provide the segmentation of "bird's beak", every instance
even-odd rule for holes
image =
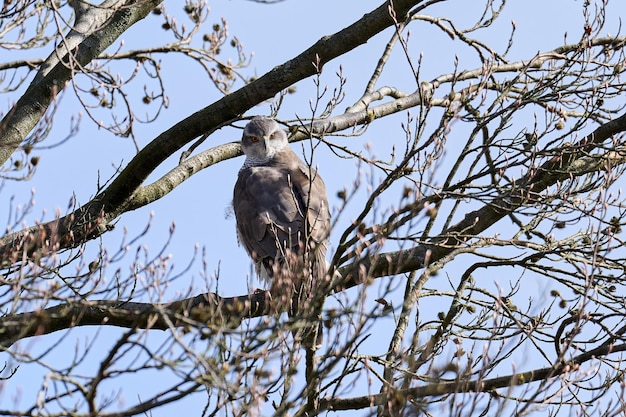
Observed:
[[[269,136],[262,136],[262,141],[264,148],[264,149],[268,149],[269,142],[270,138]]]

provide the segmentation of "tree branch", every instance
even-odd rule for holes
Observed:
[[[457,393],[484,392],[489,392],[495,389],[500,388],[524,385],[537,381],[545,381],[558,375],[576,372],[583,363],[611,353],[626,351],[626,344],[616,345],[606,343],[594,349],[574,357],[566,363],[560,362],[552,366],[490,379],[467,381],[454,381],[434,383],[402,390],[398,390],[394,392],[396,399],[401,399],[405,402],[430,396],[438,396]],[[382,405],[389,399],[390,393],[386,393],[350,398],[324,398],[320,400],[318,411],[360,409]]]
[[[589,173],[590,153],[610,137],[626,130],[626,113],[618,118],[602,125],[561,154],[550,159],[537,169],[512,182],[515,186],[509,191],[480,208],[467,214],[463,220],[444,231],[428,243],[401,251],[377,254],[371,257],[356,260],[337,269],[342,278],[332,287],[336,291],[341,291],[372,279],[417,270],[448,255],[516,209],[531,202],[544,190],[560,181]],[[43,334],[79,325],[104,324],[128,327],[167,329],[167,322],[162,320],[163,313],[170,316],[170,321],[176,323],[187,317],[203,323],[228,322],[239,322],[242,318],[264,316],[269,310],[264,292],[224,299],[217,294],[207,294],[159,306],[154,304],[113,301],[97,301],[80,304],[64,304],[40,311],[6,316],[0,320],[0,344],[9,346],[20,338]],[[609,157],[614,156],[613,162],[621,162],[624,158],[615,158],[613,150],[609,150]]]
[[[112,44],[124,32],[135,23],[148,15],[163,0],[155,0],[136,2],[129,2],[131,6],[117,0],[106,0],[102,5],[90,8],[84,13],[77,16],[74,27],[61,43],[41,65],[39,71],[25,92],[0,122],[0,165],[5,163],[39,121],[57,95],[65,88],[65,84],[75,75],[76,67],[85,66]]]
[[[313,75],[327,62],[359,46],[381,31],[394,24],[389,8],[390,2],[385,3],[346,28],[333,35],[323,37],[312,46],[296,57],[278,66],[256,80],[181,121],[158,136],[136,155],[105,190],[74,212],[55,221],[29,228],[6,236],[0,242],[0,265],[14,262],[17,251],[31,258],[36,252],[46,256],[60,249],[74,247],[107,231],[111,222],[131,207],[137,207],[137,201],[131,203],[131,199],[138,191],[144,180],[167,158],[195,138],[220,126],[227,121],[238,117],[253,106],[271,97],[296,82]],[[397,0],[392,2],[394,16],[406,16],[409,9],[421,0]],[[7,141],[14,145],[13,149],[19,145],[20,138]],[[16,109],[23,109],[18,101]]]

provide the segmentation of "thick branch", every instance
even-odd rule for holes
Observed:
[[[36,125],[57,95],[65,88],[65,84],[73,77],[78,68],[85,66],[112,44],[117,38],[135,23],[148,15],[162,0],[141,1],[128,7],[118,0],[107,0],[97,7],[91,7],[84,13],[77,16],[73,29],[40,67],[39,71],[26,91],[0,122],[0,164],[4,164]]]
[[[588,169],[581,169],[580,160],[588,167],[590,153],[613,135],[626,131],[626,113],[618,118],[599,126],[594,132],[586,136],[562,153],[553,157],[535,170],[529,172],[518,180],[513,181],[513,188],[479,209],[466,214],[463,220],[444,231],[429,243],[409,251],[399,260],[393,257],[377,256],[374,264],[370,265],[368,259],[358,265],[359,270],[354,269],[342,275],[354,280],[364,271],[374,271],[373,276],[382,271],[392,271],[402,273],[422,268],[425,254],[432,261],[436,261],[453,252],[457,247],[464,246],[468,240],[474,238],[501,219],[521,207],[534,201],[539,194],[558,182],[588,173]]]
[[[534,200],[538,194],[557,182],[588,173],[591,151],[610,137],[626,129],[626,113],[618,118],[599,127],[592,133],[570,147],[571,151],[552,158],[535,171],[530,172],[513,183],[518,186],[476,211],[468,213],[463,220],[443,232],[429,243],[405,250],[389,253],[377,254],[372,257],[358,260],[337,270],[343,278],[333,290],[340,291],[358,285],[367,279],[393,275],[420,269],[427,263],[435,262],[448,255],[516,209]],[[219,317],[218,323],[239,321],[243,318],[262,316],[269,311],[264,292],[229,298],[223,298],[213,294],[203,295],[162,306],[150,304],[100,301],[76,305],[62,305],[35,312],[7,316],[0,320],[0,342],[7,347],[20,338],[43,334],[78,325],[103,324],[131,327],[167,329],[167,322],[162,319],[163,315],[174,315],[168,320],[177,324],[186,317],[205,323],[213,323]]]
[[[160,306],[145,303],[102,301],[72,305],[61,305],[36,312],[13,315],[0,319],[0,344],[6,348],[21,338],[50,333],[55,331],[83,325],[108,325],[166,330],[170,328],[170,323],[180,326],[193,320],[211,324],[233,326],[245,317],[257,317],[268,313],[269,309],[266,292],[257,292],[251,295],[240,297],[222,298],[213,294],[200,295],[195,297]],[[577,371],[579,365],[610,353],[626,351],[626,345],[617,345],[607,342],[564,363],[560,362],[553,366],[496,378],[461,382],[456,381],[433,383],[396,392],[405,400],[463,392],[487,392],[500,388],[526,384],[536,381],[542,381],[558,375]],[[320,400],[318,411],[358,409],[381,405],[388,400],[388,393],[342,399],[326,398]],[[399,258],[399,255],[388,254],[390,258]]]
[[[618,345],[606,343],[590,351],[577,356],[566,363],[560,362],[552,366],[511,375],[482,380],[465,381],[461,382],[457,381],[434,383],[408,389],[396,391],[395,398],[401,398],[405,401],[423,398],[429,396],[439,396],[449,394],[462,393],[490,392],[495,389],[500,388],[524,385],[537,381],[544,381],[555,376],[578,371],[580,365],[591,360],[613,353],[626,351],[626,344]],[[344,399],[332,398],[321,398],[318,411],[331,410],[343,410],[368,408],[374,406],[384,405],[389,398],[389,394],[385,393]]]
[[[183,120],[158,136],[136,155],[110,185],[104,191],[78,210],[53,222],[16,232],[3,238],[0,244],[0,264],[5,265],[11,262],[15,253],[25,251],[29,257],[37,251],[45,256],[55,250],[76,246],[107,231],[108,224],[131,207],[137,208],[137,201],[131,202],[132,196],[140,190],[141,184],[159,165],[183,146],[195,138],[218,127],[230,120],[236,118],[255,105],[271,97],[296,82],[315,74],[325,63],[359,46],[378,33],[394,24],[389,12],[389,1],[385,3],[353,24],[333,35],[324,37],[296,57],[276,67],[258,79]],[[401,17],[420,0],[395,0],[393,4],[395,16]],[[49,241],[52,233],[56,234],[53,245]]]
[[[296,57],[278,66],[254,81],[183,120],[158,136],[142,149],[101,196],[107,213],[121,207],[133,194],[148,176],[166,159],[195,138],[218,127],[230,120],[235,119],[252,107],[274,96],[282,90],[299,81],[315,74],[325,63],[354,49],[394,23],[389,14],[389,5],[387,2],[374,11],[365,15],[355,23],[333,35],[323,37],[309,48]],[[411,7],[420,0],[393,1],[396,16],[404,16]]]
[[[238,322],[243,317],[255,317],[266,313],[265,293],[259,292],[249,296],[225,298],[212,294],[201,295],[163,305],[144,303],[101,300],[81,303],[68,303],[33,312],[5,316],[0,319],[0,346],[9,347],[19,339],[45,334],[78,326],[95,325],[108,325],[129,328],[145,328],[167,330],[172,322],[176,326],[182,325],[190,319],[207,323],[222,323],[233,318]]]

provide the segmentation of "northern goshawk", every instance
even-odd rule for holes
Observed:
[[[239,240],[255,263],[258,276],[270,282],[270,293],[275,304],[287,303],[289,315],[305,321],[300,336],[305,347],[317,348],[321,341],[321,326],[315,331],[320,322],[319,303],[324,297],[316,292],[324,282],[327,272],[326,259],[327,241],[330,231],[330,215],[325,186],[316,169],[304,163],[294,152],[289,145],[286,133],[275,120],[264,117],[255,117],[244,128],[241,145],[246,158],[238,174],[238,178],[234,189],[233,204]],[[297,327],[293,334],[298,335]]]

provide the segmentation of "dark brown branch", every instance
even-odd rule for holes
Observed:
[[[457,248],[520,207],[533,202],[537,195],[550,186],[574,176],[583,175],[586,171],[579,172],[570,168],[582,159],[587,159],[591,151],[613,135],[626,130],[626,114],[599,127],[592,133],[570,147],[571,151],[563,153],[549,160],[535,171],[531,172],[514,182],[517,186],[508,193],[497,198],[492,202],[475,211],[468,213],[463,220],[446,230],[429,243],[405,250],[395,252],[378,254],[372,257],[355,261],[338,269],[343,279],[334,287],[334,291],[340,291],[358,285],[368,279],[394,275],[420,269],[428,262],[435,262],[450,254]],[[103,324],[127,327],[169,329],[169,322],[182,326],[187,318],[202,323],[236,323],[247,317],[256,317],[267,314],[270,310],[264,291],[249,295],[227,298],[223,298],[215,294],[206,294],[160,306],[147,303],[137,303],[113,301],[96,301],[79,304],[66,304],[35,312],[6,316],[0,320],[0,344],[7,347],[21,338],[47,333],[80,325],[99,325]]]
[[[467,241],[477,236],[498,221],[523,206],[534,202],[542,191],[559,182],[581,175],[587,172],[572,169],[576,162],[582,159],[587,160],[590,153],[613,135],[626,131],[626,113],[618,118],[599,126],[596,130],[568,148],[565,152],[555,156],[536,169],[513,182],[514,188],[479,209],[466,214],[463,220],[444,231],[429,243],[410,250],[379,255],[374,259],[367,259],[354,264],[341,274],[346,278],[346,286],[352,286],[356,282],[363,282],[361,276],[365,273],[372,277],[409,272],[423,267],[426,256],[430,263],[439,260],[453,252],[457,247],[465,245]]]
[[[335,34],[321,38],[316,43],[296,57],[276,67],[258,79],[181,121],[155,138],[133,158],[107,189],[76,211],[53,222],[19,231],[7,236],[0,241],[0,265],[12,264],[14,253],[25,251],[31,257],[37,252],[44,256],[61,249],[74,247],[107,231],[109,224],[127,210],[133,196],[148,176],[166,159],[195,138],[221,125],[227,121],[236,118],[255,105],[270,98],[296,82],[313,75],[327,62],[367,42],[370,38],[394,24],[390,14],[388,1],[372,12],[365,15],[353,24]],[[419,0],[395,0],[393,4],[394,16],[401,17],[406,15],[409,9],[420,2]]]
[[[128,165],[101,196],[102,203],[106,212],[114,211],[125,203],[133,194],[145,179],[166,159],[192,140],[232,119],[236,118],[257,104],[271,98],[284,89],[301,80],[313,75],[327,62],[346,53],[363,44],[369,39],[395,23],[389,15],[389,5],[387,2],[374,11],[365,15],[353,24],[335,34],[321,38],[313,45],[296,57],[276,67],[256,80],[181,121],[154,139],[131,160]],[[420,1],[417,0],[393,1],[396,16],[405,16],[408,10]]]
[[[577,371],[580,365],[586,362],[611,353],[626,351],[626,344],[617,345],[603,344],[601,346],[577,356],[566,363],[560,362],[553,366],[485,380],[440,382],[397,391],[395,398],[401,398],[405,401],[432,396],[438,396],[455,393],[490,392],[498,388],[517,386],[528,384],[537,381],[544,381],[559,375]],[[320,400],[318,411],[360,409],[382,405],[388,400],[390,394],[386,393],[344,399],[332,398],[324,398]]]
[[[170,329],[171,325],[178,326],[193,323],[200,323],[221,326],[236,326],[245,318],[262,317],[277,307],[271,304],[268,293],[263,290],[247,295],[232,297],[222,297],[213,293],[208,293],[162,305],[148,303],[99,300],[63,304],[37,311],[10,315],[0,318],[0,346],[8,347],[23,338],[46,334],[78,326],[97,325],[164,330]],[[409,262],[423,264],[424,253],[421,248],[377,255],[386,262],[371,263],[361,262],[370,276],[379,277],[391,275],[403,268],[402,263]],[[341,283],[334,291],[341,291],[359,284],[353,279]],[[339,274],[346,274],[359,268],[354,265],[349,265],[338,269]]]
[[[192,321],[215,324],[227,324],[234,320],[236,324],[244,317],[255,317],[267,314],[266,293],[261,291],[247,296],[224,298],[214,294],[204,294],[163,305],[157,305],[148,303],[112,301],[106,300],[77,302],[63,304],[37,311],[5,316],[0,319],[0,345],[7,347],[23,338],[46,334],[78,326],[97,325],[105,325],[129,328],[144,328],[162,330],[170,329],[170,323],[181,326]]]

